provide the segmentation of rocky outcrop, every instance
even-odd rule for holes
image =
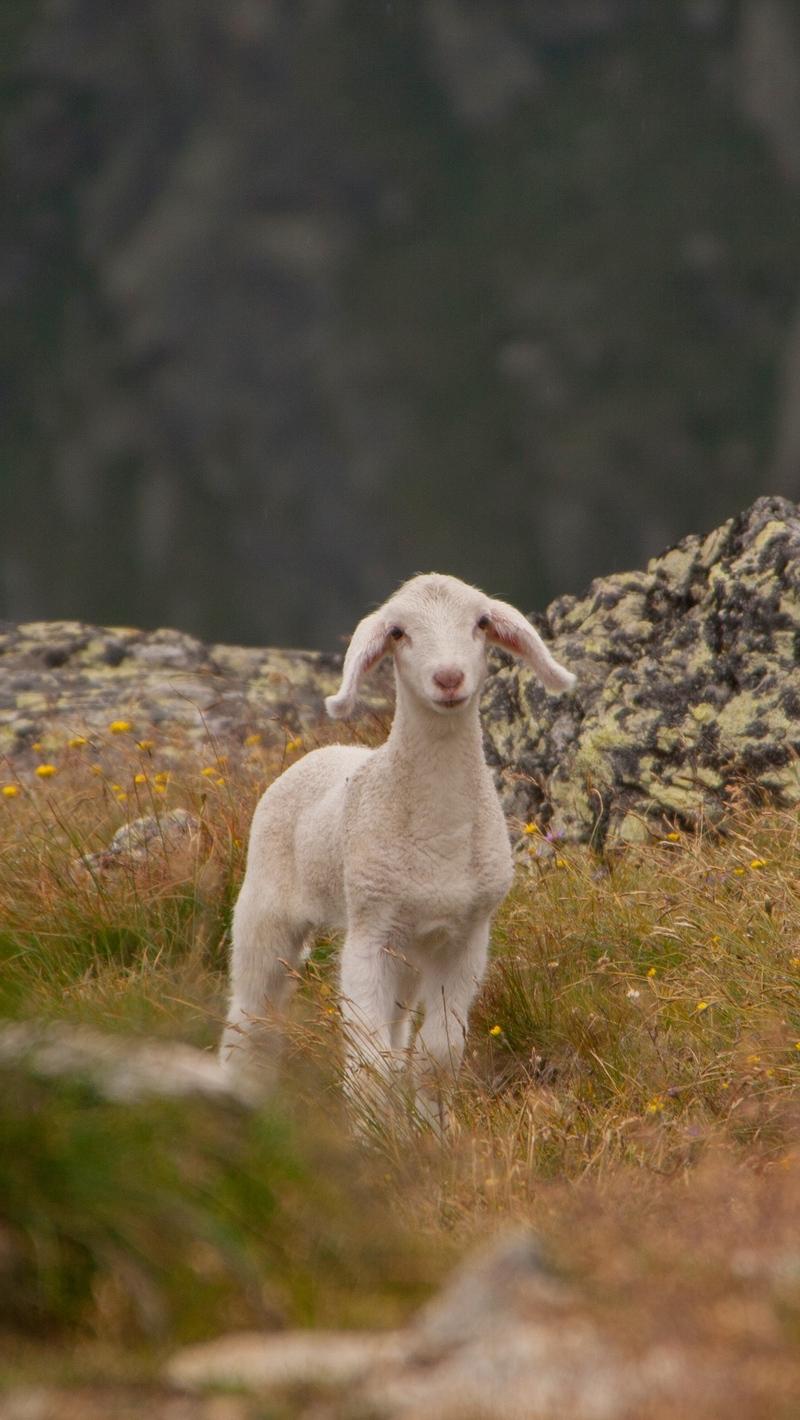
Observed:
[[[509,816],[517,821],[535,818],[554,836],[597,843],[634,841],[663,830],[665,822],[721,821],[733,784],[790,806],[800,799],[800,508],[784,499],[765,498],[707,535],[691,535],[640,570],[598,579],[584,596],[558,598],[536,622],[559,658],[578,673],[578,691],[570,697],[549,697],[530,673],[500,655],[486,691],[484,708],[487,748]],[[257,733],[277,741],[320,724],[322,698],[335,688],[341,660],[337,655],[205,645],[179,633],[90,628],[71,622],[6,628],[0,639],[0,748],[20,774],[34,761],[33,742],[56,757],[76,734],[108,738],[108,726],[121,716],[137,736],[170,736],[184,744],[229,746]],[[390,674],[386,666],[365,685],[364,713],[376,726],[387,723],[391,707]]]
[[[489,687],[487,710],[490,744],[503,784],[507,809],[521,816],[542,809],[553,833],[576,839],[631,841],[663,829],[664,820],[720,822],[733,784],[790,806],[800,800],[800,508],[782,499],[766,497],[706,536],[690,535],[640,571],[597,579],[584,597],[559,599],[549,607],[544,623],[558,657],[578,673],[578,693],[570,700],[552,701],[529,674],[508,666]]]
[[[798,1369],[785,1317],[794,1317],[798,1258],[792,1248],[735,1249],[706,1294],[708,1263],[691,1254],[677,1291],[668,1247],[644,1307],[640,1290],[622,1300],[618,1277],[605,1287],[557,1276],[531,1230],[520,1227],[496,1238],[461,1265],[449,1283],[400,1330],[332,1332],[311,1329],[236,1333],[183,1348],[167,1362],[164,1378],[125,1389],[123,1381],[63,1390],[47,1384],[11,1389],[0,1400],[0,1420],[133,1420],[144,1413],[159,1420],[262,1420],[266,1414],[308,1420],[603,1420],[718,1420],[732,1413],[747,1420],[797,1413]],[[608,1275],[626,1271],[626,1246],[608,1259]],[[662,1238],[640,1246],[662,1259]]]
[[[138,739],[177,734],[184,744],[229,743],[257,731],[278,741],[319,721],[321,698],[336,688],[341,657],[314,652],[207,645],[181,632],[165,629],[148,632],[127,628],[98,628],[73,621],[0,625],[0,755],[23,761],[33,743],[56,752],[77,736],[108,735],[110,725],[126,725]],[[384,673],[372,686],[374,708],[387,709],[388,679]]]
[[[299,1412],[325,1415],[330,1420],[365,1414],[376,1420],[495,1420],[545,1420],[568,1415],[573,1420],[633,1420],[633,1416],[658,1413],[708,1415],[708,1401],[727,1390],[728,1379],[712,1356],[692,1356],[683,1345],[661,1341],[630,1355],[584,1311],[579,1293],[552,1274],[533,1235],[523,1229],[497,1239],[463,1266],[441,1293],[401,1333],[294,1333],[236,1335],[186,1349],[168,1363],[167,1378],[176,1386],[195,1392],[214,1385],[251,1390],[266,1395],[285,1389],[324,1386],[331,1392],[329,1406]]]

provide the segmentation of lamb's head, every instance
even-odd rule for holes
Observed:
[[[399,685],[419,704],[439,715],[458,716],[476,701],[487,674],[487,644],[493,642],[516,654],[536,672],[548,690],[558,692],[571,688],[576,678],[554,659],[528,620],[509,604],[491,598],[455,578],[439,574],[425,574],[408,581],[381,607],[358,624],[346,653],[339,693],[326,699],[327,712],[334,718],[347,718],[353,711],[360,679],[388,653],[393,655]]]

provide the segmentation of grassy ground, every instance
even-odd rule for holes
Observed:
[[[681,1335],[752,1356],[764,1370],[765,1415],[795,1414],[800,1307],[797,1090],[800,1076],[800,824],[788,812],[754,811],[733,796],[725,835],[673,832],[603,860],[584,848],[549,843],[528,824],[516,884],[496,922],[492,968],[474,1013],[466,1066],[456,1091],[454,1128],[446,1145],[390,1122],[369,1150],[351,1140],[337,1092],[338,1023],[332,943],[318,944],[296,1003],[284,1094],[277,1108],[259,1116],[209,1103],[149,1102],[125,1106],[98,1099],[86,1084],[45,1082],[14,1066],[0,1068],[0,1362],[7,1385],[49,1375],[61,1384],[147,1378],[174,1344],[246,1325],[391,1325],[404,1319],[472,1241],[511,1218],[530,1220],[619,1336]],[[290,740],[281,755],[253,744],[199,761],[174,741],[138,742],[135,729],[118,729],[14,773],[0,768],[0,1014],[16,1018],[48,1018],[214,1047],[224,1006],[225,924],[242,870],[248,823],[258,792],[307,746]],[[164,859],[156,847],[141,867],[80,871],[75,858],[102,847],[125,820],[179,805],[195,811],[206,825],[197,855]]]

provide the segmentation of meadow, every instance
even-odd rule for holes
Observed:
[[[767,1416],[795,1415],[800,1391],[799,1115],[800,1053],[800,826],[795,813],[751,802],[744,788],[731,791],[722,831],[667,825],[646,844],[605,852],[549,840],[542,824],[520,824],[516,883],[494,924],[492,966],[472,1018],[465,1067],[455,1089],[453,1129],[444,1143],[406,1117],[401,1102],[357,1139],[342,1105],[334,940],[317,943],[295,996],[281,1096],[265,1111],[200,1099],[108,1100],[80,1077],[44,1078],[21,1060],[0,1063],[0,1383],[13,1389],[35,1376],[65,1387],[148,1381],[174,1346],[242,1326],[388,1327],[402,1322],[476,1241],[514,1220],[532,1223],[561,1273],[579,1281],[587,1303],[628,1346],[655,1335],[677,1336],[752,1360]],[[23,770],[0,765],[0,1017],[91,1026],[116,1035],[181,1041],[213,1051],[224,1013],[228,919],[243,868],[249,822],[257,797],[273,776],[315,743],[294,738],[195,751],[173,736],[139,740],[135,724],[120,719],[101,734],[35,747]],[[164,852],[157,836],[141,862],[87,863],[125,822],[179,807],[202,821],[190,853]]]

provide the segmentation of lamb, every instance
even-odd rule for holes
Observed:
[[[377,749],[340,745],[317,749],[284,772],[265,792],[254,813],[244,880],[233,915],[230,1007],[220,1051],[231,1073],[270,1082],[280,1057],[280,1014],[285,1007],[307,942],[323,928],[345,932],[340,964],[341,1005],[346,1043],[345,1086],[357,1098],[373,1082],[389,1083],[410,1057],[410,1085],[418,1115],[437,1126],[446,1123],[446,1084],[454,1078],[463,1054],[469,1009],[486,969],[491,917],[511,886],[512,860],[509,832],[482,746],[478,699],[487,674],[487,645],[492,641],[523,659],[553,693],[571,688],[576,678],[554,659],[534,628],[517,610],[448,575],[432,574],[414,577],[357,625],[345,657],[340,689],[324,702],[332,719],[351,716],[361,678],[389,653],[395,662],[396,708],[388,740]]]

